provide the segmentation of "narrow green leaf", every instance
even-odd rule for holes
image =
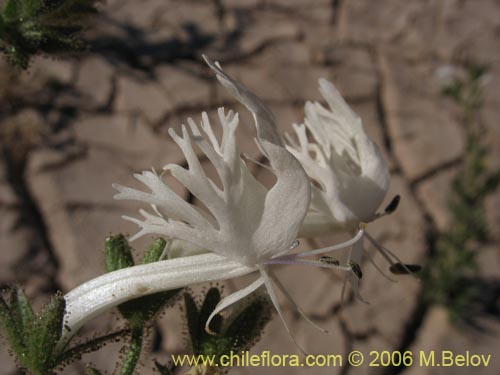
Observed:
[[[159,363],[160,362],[155,361],[155,366],[158,371],[159,371],[160,375],[171,375],[173,374],[172,370],[168,367]]]
[[[30,334],[33,325],[35,320],[35,315],[33,311],[30,303],[27,297],[21,287],[16,285],[13,289],[11,295],[11,299],[10,308],[11,314],[22,336],[25,337]]]
[[[142,262],[144,264],[150,263],[158,261],[163,253],[164,250],[167,243],[163,238],[158,238],[154,240],[150,246],[146,251]]]
[[[268,300],[263,297],[259,297],[251,302],[240,312],[235,317],[231,317],[231,322],[225,330],[223,336],[230,339],[231,348],[225,349],[229,352],[231,350],[235,351],[247,350],[259,339],[265,326],[269,321],[271,317],[271,306]]]
[[[53,357],[54,353],[54,349],[61,335],[65,310],[65,300],[62,294],[56,294],[42,310],[37,316],[30,335],[29,336],[29,345],[30,355],[33,359],[33,363],[38,368],[49,370],[53,368],[57,363],[57,359]]]
[[[129,321],[133,327],[142,327],[158,313],[178,292],[181,289],[172,290],[158,293],[138,298],[124,303],[118,306],[118,308],[123,317]]]
[[[0,293],[0,326],[11,348],[14,352],[18,358],[23,357],[23,353],[25,353],[26,348],[23,342],[23,338],[18,328],[14,319],[11,314],[10,310],[2,295]]]
[[[142,327],[163,307],[168,303],[168,301],[176,295],[180,289],[151,294],[119,305],[118,308],[123,317],[127,319],[131,323],[132,327]],[[149,263],[157,261],[160,258],[167,243],[164,239],[160,238],[154,240],[150,246],[146,251],[143,259],[143,263]]]
[[[56,365],[63,365],[65,364],[81,358],[82,355],[88,353],[96,351],[103,347],[107,344],[111,342],[115,342],[121,338],[125,337],[126,335],[130,334],[130,328],[126,328],[118,331],[107,334],[106,335],[91,339],[81,344],[75,346],[69,349],[64,352],[57,358]]]
[[[198,332],[199,338],[203,341],[214,336],[207,333],[205,329],[206,322],[213,311],[221,299],[220,292],[218,288],[213,287],[208,290],[200,310],[199,319],[199,323]],[[222,322],[222,318],[219,314],[212,319],[210,324],[210,328],[214,333],[219,333],[221,328]]]
[[[88,375],[102,375],[102,373],[98,370],[94,368],[90,367],[88,367],[87,370]]]
[[[132,329],[131,339],[127,354],[121,370],[119,375],[133,375],[139,359],[141,354],[143,338],[143,328],[136,327]]]
[[[20,0],[8,0],[4,3],[3,12],[3,16],[6,22],[8,23],[16,21],[18,21],[21,16],[22,5]]]
[[[186,292],[184,295],[184,300],[186,317],[189,335],[190,336],[193,353],[197,353],[200,346],[199,336],[198,332],[199,326],[199,322],[200,318],[198,309],[194,300],[190,294]]]
[[[121,269],[130,267],[134,265],[134,261],[132,256],[131,249],[126,238],[121,234],[117,235],[106,238],[105,243],[105,271],[110,272]]]

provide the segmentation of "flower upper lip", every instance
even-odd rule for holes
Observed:
[[[207,115],[203,114],[201,128],[191,119],[187,120],[189,127],[183,125],[181,136],[169,128],[169,134],[181,149],[188,163],[188,170],[172,163],[163,168],[168,171],[209,209],[207,213],[180,198],[162,181],[162,177],[150,170],[134,176],[150,189],[150,193],[114,184],[119,193],[115,195],[115,199],[130,199],[144,202],[153,206],[154,214],[141,210],[144,220],[126,217],[140,226],[141,230],[134,238],[150,233],[158,234],[194,243],[199,246],[247,265],[252,265],[287,251],[297,236],[301,224],[309,207],[310,195],[309,179],[302,166],[286,148],[277,132],[272,113],[256,96],[224,73],[220,67],[207,59],[207,63],[216,73],[218,78],[253,114],[257,130],[257,140],[261,149],[269,160],[272,172],[276,175],[276,184],[268,190],[254,178],[241,158],[234,135],[238,124],[238,115],[230,111],[226,114],[223,109],[219,109],[219,120],[223,131],[222,142],[217,141]],[[222,190],[206,175],[194,150],[195,145],[199,147],[216,170],[222,183]]]

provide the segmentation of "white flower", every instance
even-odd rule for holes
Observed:
[[[319,221],[319,217],[336,227],[350,228],[361,222],[367,222],[373,219],[376,210],[382,202],[388,190],[390,179],[389,168],[378,147],[365,133],[360,117],[355,114],[344,100],[333,84],[320,78],[320,90],[330,107],[330,111],[317,102],[307,102],[305,106],[305,124],[299,125],[293,124],[298,140],[298,145],[291,137],[287,137],[290,144],[287,148],[301,162],[308,174],[319,186],[313,185],[310,218],[305,219]],[[312,134],[314,142],[309,142],[306,130]]]
[[[320,254],[342,248],[355,242],[364,234],[362,229],[353,240],[342,244],[299,254],[287,254],[296,244],[296,238],[310,204],[310,183],[307,175],[299,162],[285,147],[277,131],[272,113],[257,97],[225,74],[219,65],[207,61],[219,80],[253,115],[257,131],[258,146],[270,162],[270,170],[277,176],[274,186],[268,190],[254,178],[240,156],[234,135],[238,124],[238,115],[230,111],[226,114],[221,107],[218,113],[223,134],[220,142],[216,137],[205,112],[202,117],[201,129],[192,119],[188,119],[188,127],[182,126],[181,136],[170,129],[169,134],[183,152],[188,164],[188,170],[172,164],[164,166],[165,172],[169,172],[206,206],[207,210],[203,210],[185,201],[173,192],[153,170],[133,175],[151,191],[145,192],[115,184],[118,193],[114,198],[140,201],[152,207],[153,212],[140,211],[144,219],[126,218],[138,224],[141,229],[133,238],[152,233],[162,235],[172,239],[185,241],[208,250],[210,253],[173,259],[116,271],[87,282],[66,295],[68,315],[65,323],[72,330],[66,333],[61,341],[61,348],[82,324],[104,310],[131,299],[163,290],[177,288],[200,282],[227,279],[254,272],[258,273],[258,278],[248,286],[223,299],[213,312],[207,322],[207,330],[212,318],[218,313],[264,285],[270,298],[289,332],[273,289],[273,283],[291,300],[288,294],[270,268],[274,264],[300,264],[352,271],[351,267],[331,264],[304,258],[309,255]],[[206,175],[194,150],[195,145],[201,150],[216,170],[222,184],[221,189]]]
[[[285,135],[288,142],[287,148],[301,163],[312,181],[312,196],[310,209],[305,219],[301,234],[303,236],[317,235],[339,230],[356,231],[361,227],[364,229],[367,223],[395,210],[399,201],[398,195],[382,214],[376,213],[388,190],[390,181],[389,167],[378,147],[364,131],[361,119],[348,105],[333,84],[324,79],[319,79],[320,91],[331,109],[327,109],[317,102],[307,102],[305,106],[305,124],[293,125],[298,141],[289,135]],[[364,252],[363,241],[364,237],[368,238],[390,263],[394,270],[406,267],[389,251],[375,242],[371,236],[366,233],[352,246],[347,263],[358,271],[347,275],[353,289],[358,298],[364,301],[358,290],[358,284],[362,274],[359,267]],[[307,135],[308,130],[313,141]]]

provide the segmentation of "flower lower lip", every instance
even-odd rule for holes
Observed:
[[[251,273],[258,269],[254,267],[250,267],[216,254],[209,253],[179,258],[126,268],[103,275],[83,284],[70,292],[65,296],[67,313],[65,322],[65,326],[71,328],[64,332],[57,348],[62,349],[83,324],[105,311],[122,303],[142,296],[162,291],[170,290],[198,283],[229,279]]]

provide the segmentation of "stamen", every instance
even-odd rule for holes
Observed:
[[[315,266],[316,267],[334,269],[351,272],[351,267],[337,265],[335,264],[330,264],[319,261],[306,259],[299,259],[288,256],[284,257],[273,258],[261,263],[266,265],[273,264],[299,265]]]
[[[297,310],[302,317],[312,326],[322,332],[327,334],[331,334],[331,332],[323,328],[314,322],[296,303],[283,285],[280,281],[276,276],[275,274],[270,272],[269,276],[270,276],[282,293]]]
[[[389,215],[396,211],[400,202],[400,196],[399,194],[395,196],[394,197],[384,210],[384,214]]]
[[[388,249],[376,242],[374,238],[366,232],[366,236],[372,244],[386,259],[391,265],[389,269],[393,274],[413,274],[421,270],[421,266],[417,265],[409,264],[408,265],[404,263],[392,252]],[[390,255],[393,259],[389,258]],[[403,270],[407,273],[401,271]]]
[[[352,272],[356,275],[358,279],[361,279],[363,275],[361,268],[359,264],[351,260],[350,259],[348,263],[351,268]]]
[[[360,228],[357,234],[351,239],[340,244],[327,247],[319,249],[308,251],[294,255],[293,257],[298,257],[300,258],[308,256],[313,255],[321,254],[346,248],[352,245],[361,239],[365,233],[364,229],[360,224]],[[288,256],[283,256],[284,259]]]
[[[384,272],[382,270],[377,264],[374,260],[371,254],[367,251],[365,253],[367,257],[370,262],[379,273],[385,278],[391,282],[397,283],[397,281],[391,278]]]
[[[282,321],[289,336],[295,345],[299,350],[302,354],[307,355],[307,353],[301,348],[292,334],[287,322],[283,314],[277,298],[272,287],[271,281],[265,269],[260,267],[259,267],[264,283],[270,298],[279,316]]]
[[[380,253],[391,265],[395,264],[394,260],[390,258],[389,254],[390,255],[394,255],[386,248],[381,245],[377,242],[375,240],[372,236],[367,233],[366,232],[366,237],[370,242]]]
[[[326,264],[332,264],[337,266],[341,265],[340,264],[339,260],[333,257],[329,256],[322,256],[321,258],[320,256],[319,262]]]
[[[400,195],[396,195],[386,207],[383,213],[376,213],[373,219],[378,219],[384,216],[389,215],[395,212],[399,205],[400,201]]]
[[[293,250],[294,249],[300,245],[300,242],[297,238],[291,245],[289,248],[289,250]]]
[[[412,274],[416,273],[420,271],[422,267],[420,265],[410,264],[396,263],[392,265],[391,265],[389,269],[392,273],[397,275],[408,274]]]

